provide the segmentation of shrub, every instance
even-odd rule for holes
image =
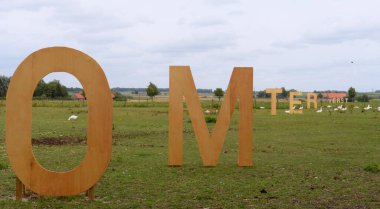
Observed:
[[[221,105],[218,103],[212,103],[211,108],[218,109],[219,109]]]
[[[358,97],[357,100],[360,102],[369,102],[369,100],[370,100],[368,95],[364,94],[364,95]]]
[[[0,170],[4,170],[8,168],[8,165],[6,163],[0,162]]]
[[[205,119],[206,123],[216,123],[216,118],[214,117],[206,116]]]
[[[372,173],[378,173],[380,170],[378,165],[374,163],[372,164],[371,164],[365,167],[364,170]]]

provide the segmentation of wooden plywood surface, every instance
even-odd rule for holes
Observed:
[[[303,112],[303,110],[295,109],[292,108],[296,105],[300,105],[302,104],[300,100],[294,98],[294,96],[298,96],[302,95],[302,92],[289,92],[289,104],[290,114],[302,114]]]
[[[271,94],[271,115],[277,115],[277,94],[281,93],[284,91],[280,88],[268,88],[267,90],[266,88],[266,93]]]
[[[307,93],[307,109],[311,109],[311,103],[313,103],[313,108],[316,109],[318,108],[317,100],[318,98],[318,94],[316,93]]]
[[[89,189],[99,180],[106,169],[111,158],[112,140],[112,101],[108,82],[102,69],[97,62],[87,55],[79,51],[70,48],[60,47],[51,47],[42,49],[31,54],[19,65],[11,80],[7,94],[6,107],[6,141],[7,151],[12,168],[17,176],[26,187],[39,194],[50,196],[61,196],[74,195]],[[33,155],[31,139],[32,119],[32,98],[34,90],[38,83],[43,77],[52,72],[66,72],[75,76],[81,83],[85,90],[88,101],[88,118],[87,151],[84,159],[80,165],[69,171],[65,172],[57,172],[48,170],[41,166]]]
[[[196,137],[204,166],[216,166],[224,141],[237,99],[239,99],[239,139],[238,166],[252,166],[252,146],[253,134],[252,128],[253,90],[253,68],[250,67],[234,68],[227,91],[217,117],[217,121],[210,137],[210,135],[196,90],[191,71],[189,66],[170,66],[170,73],[169,118],[169,166],[178,166],[182,165],[182,160],[183,150],[182,146],[183,134],[183,97],[185,99]]]

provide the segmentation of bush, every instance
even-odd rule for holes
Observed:
[[[380,170],[378,165],[374,163],[372,164],[371,164],[364,168],[364,170],[372,173],[378,173]]]
[[[358,97],[357,100],[360,102],[369,102],[369,96],[365,94],[363,95]]]
[[[216,123],[216,118],[214,117],[206,116],[205,119],[206,123]]]
[[[4,170],[8,168],[8,165],[6,163],[0,162],[0,170]]]
[[[221,107],[221,103],[216,101],[201,101],[201,105],[203,109],[208,109],[210,108],[215,109],[219,109]],[[186,106],[186,103],[183,104]]]
[[[219,109],[221,105],[218,103],[212,103],[211,108],[218,109]]]

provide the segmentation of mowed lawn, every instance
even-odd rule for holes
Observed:
[[[10,167],[6,152],[4,139],[5,107],[0,108],[0,208],[380,208],[380,173],[365,171],[364,168],[380,164],[380,113],[372,111],[361,113],[360,109],[350,113],[336,113],[305,111],[303,115],[287,115],[281,109],[278,116],[271,116],[269,110],[254,110],[254,128],[253,167],[237,167],[238,109],[234,114],[217,167],[203,167],[192,127],[186,112],[184,120],[184,165],[180,167],[167,167],[168,135],[168,109],[165,105],[148,107],[143,105],[139,107],[118,107],[114,109],[113,153],[109,167],[95,189],[96,200],[92,202],[86,200],[83,194],[71,197],[39,197],[30,193],[23,202],[14,201],[15,185],[15,176]],[[63,171],[71,169],[78,165],[85,154],[86,145],[85,141],[87,122],[87,109],[82,107],[33,107],[33,137],[38,145],[33,145],[33,151],[42,165],[50,170]],[[78,121],[67,121],[71,114],[79,115]],[[60,146],[49,142],[63,141]],[[210,129],[215,124],[209,124]]]

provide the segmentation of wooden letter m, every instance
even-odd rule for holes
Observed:
[[[170,66],[170,79],[169,110],[169,166],[178,166],[182,165],[183,148],[182,149],[183,139],[183,96],[185,99],[189,114],[197,140],[200,153],[204,166],[216,166],[232,116],[237,101],[239,98],[239,122],[238,163],[239,166],[252,166],[252,154],[253,128],[252,124],[253,94],[253,67],[235,67],[232,74],[228,88],[225,95],[223,103],[218,114],[217,121],[210,137],[210,135],[201,106],[189,65],[187,66]]]

